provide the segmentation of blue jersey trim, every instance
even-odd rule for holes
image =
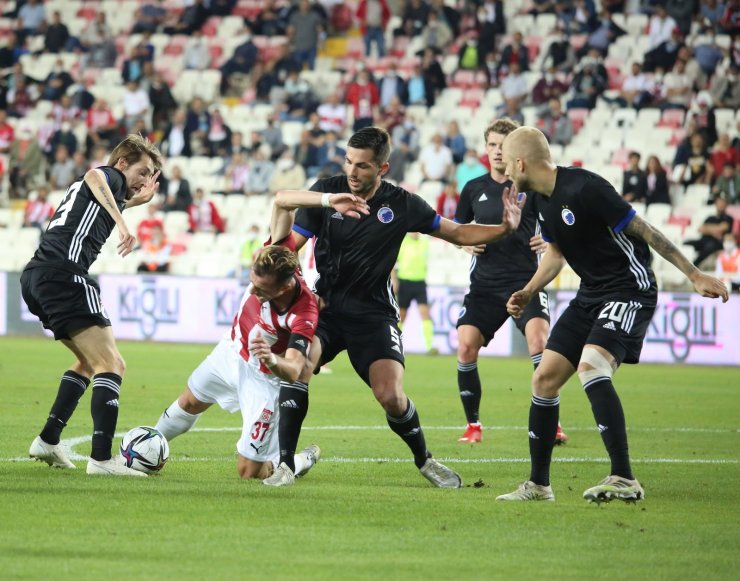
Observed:
[[[626,216],[614,227],[613,232],[617,233],[621,232],[630,222],[636,214],[635,208],[630,208],[630,209]]]
[[[432,224],[432,226],[431,230],[434,231],[438,230],[440,226],[441,220],[441,216],[438,214],[436,214]]]
[[[542,237],[544,241],[550,243],[554,242],[555,241],[551,238],[543,234],[541,234]]]
[[[293,230],[305,237],[308,238],[313,238],[314,234],[311,232],[295,224],[293,226]]]

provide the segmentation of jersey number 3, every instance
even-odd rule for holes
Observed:
[[[59,213],[59,217],[51,221],[47,229],[47,231],[57,226],[65,225],[68,216],[74,204],[77,195],[82,186],[83,181],[79,181],[72,184],[69,188],[64,198],[57,211]]]

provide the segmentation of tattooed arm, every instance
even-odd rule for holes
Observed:
[[[122,256],[126,256],[134,249],[136,242],[136,238],[130,233],[122,215],[117,205],[113,194],[102,171],[97,169],[92,169],[85,174],[84,180],[96,199],[113,219],[118,227],[119,235],[118,253]]]
[[[632,236],[643,240],[660,255],[684,273],[691,282],[698,293],[705,297],[716,298],[721,297],[725,303],[728,299],[728,292],[726,286],[719,279],[705,274],[687,259],[673,243],[669,240],[657,229],[636,215],[625,228],[625,233]]]

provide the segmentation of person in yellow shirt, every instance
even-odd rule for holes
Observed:
[[[396,291],[400,312],[401,328],[406,317],[408,309],[412,302],[416,301],[422,323],[422,329],[427,354],[434,355],[438,353],[437,349],[433,347],[432,343],[434,332],[427,296],[427,287],[426,283],[429,246],[429,241],[426,236],[422,236],[417,232],[413,232],[406,235],[400,249],[395,270],[396,280]]]

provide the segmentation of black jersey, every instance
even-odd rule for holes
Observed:
[[[108,212],[98,201],[89,187],[81,177],[70,186],[41,238],[40,244],[27,267],[51,266],[80,274],[86,274],[115,226],[115,222]],[[105,174],[108,184],[119,209],[123,211],[127,189],[125,176],[116,168],[104,166],[97,168]]]
[[[623,231],[635,215],[635,210],[616,191],[608,181],[594,173],[578,168],[558,167],[555,187],[550,197],[540,196],[537,204],[544,239],[557,244],[566,260],[581,279],[580,293],[589,298],[617,292],[655,293],[657,288],[654,275],[650,266],[651,258],[649,247],[643,240],[628,235]]]
[[[315,253],[316,268],[319,276],[314,285],[316,292],[328,302],[327,311],[348,316],[385,315],[398,318],[398,307],[392,290],[390,276],[404,238],[408,232],[430,233],[438,229],[440,218],[434,209],[418,196],[383,181],[373,197],[368,201],[370,214],[359,219],[348,218],[331,208],[299,209],[296,215],[294,230],[309,238],[316,236]],[[328,193],[341,193],[350,192],[346,176],[336,176],[316,181],[311,190]]]
[[[537,269],[537,254],[530,249],[529,241],[532,236],[539,232],[533,195],[528,195],[522,213],[520,225],[514,233],[488,245],[484,253],[473,257],[470,269],[471,286],[508,287],[513,283],[527,282]],[[466,224],[474,221],[479,224],[501,224],[503,216],[503,203],[501,198],[504,189],[512,185],[510,181],[501,184],[493,180],[489,173],[467,182],[462,191],[455,215],[455,222]]]

